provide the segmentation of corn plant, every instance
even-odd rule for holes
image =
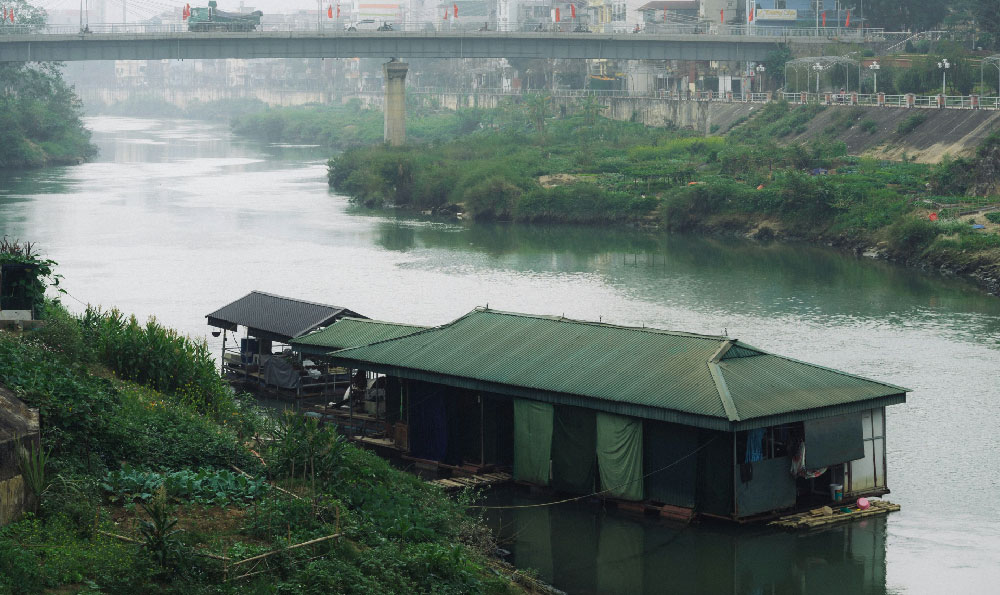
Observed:
[[[23,480],[29,492],[29,502],[31,510],[37,510],[42,497],[49,487],[51,480],[46,474],[46,466],[50,455],[32,442],[29,450],[19,445],[18,452],[18,460]]]

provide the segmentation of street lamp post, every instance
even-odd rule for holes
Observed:
[[[942,95],[946,95],[946,75],[947,69],[949,69],[951,65],[946,58],[941,61],[937,63],[938,68],[942,70]]]
[[[765,64],[759,64],[756,68],[758,75],[758,93],[762,92],[763,75],[766,70]]]
[[[816,71],[817,78],[816,89],[817,98],[819,96],[820,80],[820,74],[824,67],[818,62],[811,67]]]
[[[869,69],[873,72],[874,80],[874,94],[877,95],[877,74],[880,69],[880,65],[877,61],[873,61],[869,66]]]

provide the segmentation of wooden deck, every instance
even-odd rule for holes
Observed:
[[[447,478],[443,478],[429,481],[430,484],[439,486],[446,491],[451,491],[469,488],[486,488],[510,482],[513,478],[510,474],[502,472],[495,472],[479,475],[455,476]]]
[[[900,505],[880,500],[872,500],[870,509],[862,510],[853,505],[842,507],[850,509],[849,512],[844,512],[838,508],[825,507],[781,517],[769,523],[769,525],[792,529],[811,529],[859,520],[867,517],[883,515],[900,510]]]

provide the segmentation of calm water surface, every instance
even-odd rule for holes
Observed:
[[[326,188],[324,151],[311,147],[264,146],[232,138],[225,129],[191,121],[97,118],[88,120],[102,153],[94,163],[0,177],[0,233],[34,241],[60,265],[73,309],[91,302],[149,316],[196,336],[207,336],[204,315],[253,289],[345,306],[374,318],[428,324],[446,323],[477,306],[728,335],[768,350],[913,388],[907,404],[888,409],[888,482],[903,510],[889,517],[807,535],[711,524],[678,529],[581,504],[491,516],[518,565],[537,569],[542,577],[571,592],[916,593],[994,592],[1000,581],[1000,299],[984,296],[971,286],[815,248],[567,227],[464,226],[357,211]],[[530,502],[530,495],[500,492],[490,497],[497,503]]]

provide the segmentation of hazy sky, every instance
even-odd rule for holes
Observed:
[[[147,17],[169,9],[183,6],[186,2],[165,0],[84,0],[89,2],[92,8],[98,6],[101,2],[105,3],[109,12],[120,14],[123,1],[126,3],[126,8],[130,18]],[[244,5],[268,12],[290,12],[300,9],[314,9],[317,5],[316,0],[244,0]],[[79,10],[81,0],[34,0],[32,3],[50,10]],[[232,10],[239,6],[241,0],[218,0],[219,8],[223,10]],[[193,6],[207,6],[207,0],[186,0]],[[323,0],[324,8],[330,0]],[[338,0],[333,0],[335,5]],[[341,0],[343,5],[347,3]]]

